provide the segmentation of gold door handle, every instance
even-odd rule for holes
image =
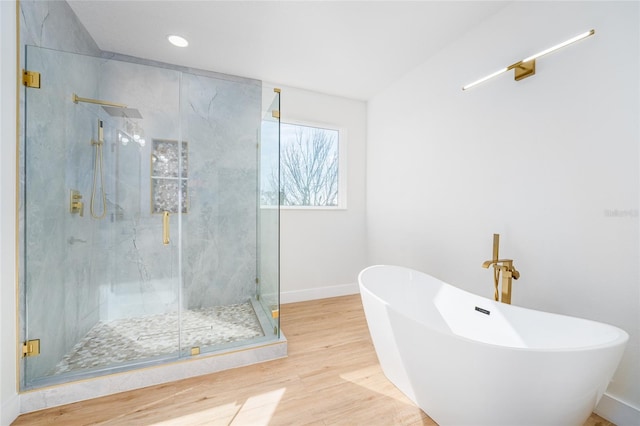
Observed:
[[[170,216],[168,211],[164,211],[163,214],[163,244],[167,246],[170,242],[169,223],[169,216]]]

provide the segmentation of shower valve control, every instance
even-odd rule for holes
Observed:
[[[79,214],[82,218],[84,211],[84,203],[80,200],[82,200],[82,196],[78,190],[70,190],[70,214]]]

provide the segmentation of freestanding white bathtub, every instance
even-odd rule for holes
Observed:
[[[380,364],[386,377],[440,425],[532,425],[583,425],[606,389],[618,365],[628,338],[626,331],[606,324],[502,304],[464,291],[423,273],[397,266],[372,266],[359,273],[359,285],[367,322]]]

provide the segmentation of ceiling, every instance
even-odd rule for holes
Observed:
[[[205,1],[156,1],[70,0],[69,4],[102,50],[153,60],[257,79],[268,82],[361,100],[367,100],[475,25],[507,5],[505,1]],[[166,38],[170,34],[178,34],[189,40],[189,47],[179,49],[169,44]]]

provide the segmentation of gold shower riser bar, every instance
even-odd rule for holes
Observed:
[[[89,103],[120,108],[127,108],[127,105],[123,104],[115,103],[107,101],[93,99],[87,98],[83,98],[76,95],[78,94],[73,93],[72,98],[73,102],[77,104],[78,102]]]

